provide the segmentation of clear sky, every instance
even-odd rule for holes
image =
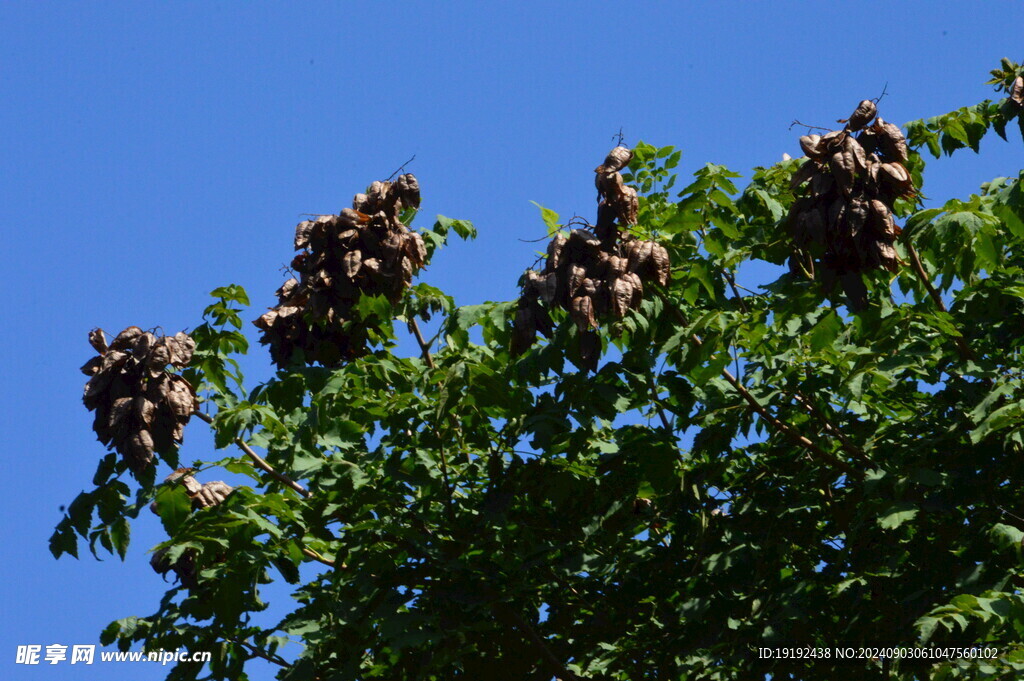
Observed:
[[[80,400],[84,378],[77,369],[90,355],[85,332],[97,325],[115,333],[130,324],[173,331],[194,327],[211,288],[233,282],[246,286],[253,300],[252,319],[273,303],[300,214],[336,212],[372,180],[386,178],[409,157],[423,189],[422,226],[436,213],[473,220],[481,232],[476,243],[455,242],[422,277],[467,304],[513,298],[517,277],[533,260],[545,230],[531,199],[564,214],[594,217],[593,172],[621,128],[629,145],[637,140],[682,148],[684,176],[711,160],[743,173],[800,152],[792,119],[828,126],[889,85],[879,113],[896,123],[941,113],[994,96],[984,81],[1002,56],[1024,61],[1024,5],[1017,2],[554,2],[222,3],[10,2],[0,4],[0,206],[10,298],[3,307],[0,406],[4,470],[1,504],[4,557],[0,564],[0,679],[162,679],[159,664],[14,665],[17,644],[90,644],[113,618],[154,612],[164,586],[148,565],[147,549],[162,539],[155,517],[139,521],[127,560],[52,559],[46,543],[63,505],[88,485],[102,452]],[[1017,173],[1024,155],[1019,137],[1007,143],[990,134],[977,157],[969,151],[931,164],[924,190],[931,197],[965,196],[991,177]],[[183,459],[214,458],[202,422],[187,431]],[[251,386],[272,375],[266,353],[257,345],[247,366]],[[252,663],[252,679],[270,679],[274,670]],[[751,287],[766,271],[744,272]]]

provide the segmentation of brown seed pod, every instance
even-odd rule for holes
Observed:
[[[843,193],[847,196],[852,191],[855,174],[855,170],[853,154],[840,150],[832,154],[829,160],[829,168],[834,179]]]
[[[294,248],[298,250],[306,248],[309,243],[310,236],[312,232],[315,222],[308,220],[300,223],[296,226],[294,240]]]
[[[632,281],[628,280],[624,277],[617,277],[610,282],[611,302],[611,308],[614,315],[620,318],[624,317],[627,311],[633,307],[634,292]]]
[[[107,339],[104,331],[100,328],[95,328],[89,332],[88,337],[90,345],[101,355],[107,351],[108,347]]]
[[[546,271],[552,271],[559,268],[562,261],[561,256],[563,250],[567,243],[567,239],[561,234],[557,234],[549,243],[547,250],[548,255],[545,267]]]
[[[654,243],[650,241],[634,241],[630,243],[627,255],[628,266],[628,271],[636,273],[646,271],[653,254]]]
[[[567,295],[571,298],[575,297],[578,289],[586,278],[586,270],[583,266],[574,264],[569,266],[567,273],[566,284]]]
[[[100,370],[103,360],[102,356],[98,356],[92,358],[85,363],[80,369],[82,373],[88,376],[93,376]]]
[[[867,169],[867,156],[863,148],[854,136],[847,136],[843,145],[844,158],[848,155],[852,159],[855,177],[862,177]]]
[[[609,152],[603,164],[594,171],[600,174],[616,173],[628,165],[633,156],[633,152],[628,148],[621,146],[617,146]]]
[[[653,275],[656,281],[662,286],[666,286],[670,275],[670,260],[667,250],[659,244],[655,243],[651,251],[651,262],[653,266]]]
[[[396,181],[395,189],[402,202],[403,206],[414,208],[420,207],[420,189],[417,178],[411,174],[405,174],[399,176]]]
[[[578,328],[581,332],[591,328],[597,328],[597,323],[595,318],[593,301],[590,296],[579,296],[572,299],[570,309],[571,315]]]
[[[883,201],[873,198],[870,202],[870,211],[868,222],[873,234],[876,238],[891,241],[897,237],[896,228],[891,212]]]
[[[1014,102],[1019,106],[1024,106],[1024,76],[1018,76],[1012,83],[1009,94],[1009,99]]]
[[[914,192],[913,184],[909,173],[903,165],[897,162],[880,164],[878,176],[880,184],[887,186],[895,196],[912,196]]]
[[[404,251],[413,263],[416,268],[422,267],[425,263],[427,257],[427,253],[424,240],[418,233],[410,232],[405,235],[404,246]]]
[[[109,349],[119,351],[123,351],[132,347],[136,339],[144,333],[138,326],[132,326],[127,328],[117,335],[111,343]]]
[[[860,310],[867,304],[867,288],[860,273],[880,267],[895,272],[899,264],[893,244],[901,231],[894,221],[892,209],[896,198],[914,196],[914,189],[911,175],[902,164],[908,157],[906,141],[898,127],[878,118],[868,126],[877,113],[874,103],[864,100],[843,130],[829,132],[817,141],[809,139],[801,143],[814,151],[824,148],[829,153],[821,173],[799,172],[793,179],[793,187],[798,196],[792,205],[785,222],[792,238],[793,252],[789,260],[791,272],[798,277],[817,272],[826,289],[831,289],[833,283],[840,283],[852,310]],[[815,255],[820,247],[825,247],[818,267],[815,263]],[[850,132],[862,130],[855,138]]]
[[[876,134],[880,150],[887,160],[899,163],[905,163],[909,157],[906,141],[899,126],[886,122],[882,118],[878,118],[873,126]]]
[[[223,502],[233,490],[231,486],[221,481],[212,481],[203,484],[200,488],[193,493],[190,491],[193,507],[198,508],[207,508],[216,506]]]
[[[867,125],[875,116],[877,111],[875,103],[870,100],[862,100],[847,122],[847,129],[854,132],[858,131]]]
[[[823,150],[823,161],[840,149],[847,135],[844,129],[839,131],[832,131],[822,136],[818,147]]]
[[[800,136],[799,143],[801,148],[808,158],[819,162],[825,158],[825,152],[822,146],[822,137],[815,134]]]

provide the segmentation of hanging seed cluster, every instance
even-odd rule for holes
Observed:
[[[296,351],[301,350],[306,364],[319,363],[328,367],[367,353],[367,329],[359,323],[353,309],[362,294],[383,295],[393,303],[399,300],[415,272],[425,264],[426,250],[422,237],[405,226],[398,217],[404,208],[418,208],[420,201],[419,183],[413,174],[403,174],[394,181],[374,182],[367,191],[354,196],[352,208],[343,209],[338,215],[327,215],[299,223],[295,230],[294,247],[298,252],[291,265],[298,276],[287,281],[277,292],[278,304],[253,323],[262,331],[261,343],[269,345],[272,358],[279,367],[291,362]]]
[[[99,328],[89,333],[89,342],[99,354],[88,361],[81,369],[90,378],[85,387],[83,401],[86,407],[95,413],[93,428],[101,442],[119,453],[134,473],[141,473],[151,464],[155,451],[170,452],[182,441],[184,428],[199,403],[192,387],[183,377],[167,370],[168,366],[181,369],[189,364],[196,344],[187,334],[180,332],[174,336],[158,336],[131,325],[108,343],[105,332]]]
[[[893,245],[900,232],[891,212],[896,198],[914,196],[915,188],[905,164],[909,156],[906,141],[898,126],[877,117],[876,103],[864,99],[847,121],[844,128],[821,136],[814,134],[800,137],[800,145],[808,159],[792,177],[794,190],[806,183],[806,187],[791,208],[787,221],[796,251],[790,259],[790,268],[794,275],[803,271],[814,276],[814,263],[809,254],[819,252],[824,279],[839,279],[853,302],[866,303],[866,290],[859,273],[880,268],[895,272],[900,265]]]
[[[194,470],[190,468],[179,468],[165,479],[165,483],[179,483],[184,487],[191,501],[193,509],[213,507],[222,503],[234,488],[221,481],[212,481],[201,485],[191,474]],[[172,570],[184,586],[191,588],[197,587],[197,573],[196,552],[191,549],[185,551],[176,561],[172,562],[168,559],[169,547],[155,552],[150,561],[152,569],[162,576]],[[150,507],[152,512],[157,513],[155,501]]]
[[[668,282],[669,268],[668,252],[656,242],[637,240],[621,229],[637,223],[638,199],[636,189],[625,185],[620,171],[629,163],[633,154],[627,147],[618,146],[609,153],[604,163],[595,169],[598,194],[598,217],[593,230],[573,229],[568,236],[557,234],[547,247],[547,257],[543,271],[528,270],[521,279],[522,291],[515,318],[510,350],[513,356],[520,355],[533,345],[538,332],[550,339],[554,328],[548,310],[556,306],[567,311],[580,332],[580,355],[584,366],[595,370],[601,343],[595,331],[602,317],[622,318],[629,309],[636,309],[642,301],[644,282],[656,281],[663,286]]]

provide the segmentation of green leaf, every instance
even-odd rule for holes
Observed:
[[[970,432],[971,443],[978,444],[992,433],[1011,426],[1019,428],[1024,425],[1024,401],[1018,401],[999,408],[989,414],[981,424]]]
[[[558,213],[543,206],[535,201],[530,201],[540,209],[543,222],[544,222],[548,229],[549,234],[557,232],[560,227],[559,218],[560,217]]]
[[[842,331],[844,327],[843,322],[833,309],[826,313],[811,329],[807,336],[809,348],[813,352],[817,352],[827,347],[831,347]]]
[[[477,235],[476,229],[471,222],[463,220],[452,219],[438,214],[435,225],[435,231],[443,235],[447,235],[450,230],[455,232],[461,238],[465,240],[474,239]]]
[[[156,510],[167,533],[173,537],[191,513],[191,501],[186,491],[181,485],[162,485],[158,490],[155,498]]]
[[[884,529],[895,529],[904,523],[915,518],[919,510],[917,506],[910,502],[898,502],[889,506],[887,510],[880,514],[877,520],[879,526]]]
[[[111,540],[120,558],[124,560],[126,556],[127,550],[130,540],[130,526],[126,517],[120,517],[111,525],[110,532]]]

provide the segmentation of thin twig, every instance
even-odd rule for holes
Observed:
[[[802,123],[798,120],[794,119],[790,125],[788,129],[789,130],[796,126],[806,127],[809,130],[817,129],[818,130],[831,131],[831,128],[828,128],[820,126],[815,126]]]
[[[834,425],[828,417],[809,399],[797,391],[793,396],[808,412],[822,423],[825,430],[829,432],[838,439],[842,448],[864,465],[868,467],[874,467],[873,463],[863,450],[848,439],[838,426]]]
[[[450,522],[454,522],[454,510],[452,504],[453,494],[449,478],[446,457],[443,442],[439,434],[435,430],[435,435],[438,439],[438,446],[440,458],[442,477],[446,496],[445,501],[446,511]]]
[[[517,240],[523,243],[537,243],[548,240],[560,232],[562,228],[577,226],[582,226],[589,229],[593,229],[593,225],[583,217],[574,214],[565,224],[547,233],[543,237],[535,239],[526,239],[518,238]]]
[[[732,290],[742,312],[746,313],[750,312],[745,302],[738,289],[735,278],[731,271],[725,268],[722,273],[729,284]]]
[[[260,649],[254,645],[231,637],[225,637],[226,640],[240,646],[253,656],[258,657],[272,663],[286,668],[290,668],[291,664],[276,656],[265,653]]]
[[[300,484],[287,476],[277,471],[265,460],[261,457],[246,443],[241,438],[236,437],[233,441],[251,460],[256,467],[259,468],[281,483],[297,492],[305,498],[309,498],[312,494]],[[212,425],[213,418],[202,412],[197,410],[192,413],[205,422]]]
[[[404,163],[388,177],[386,181],[390,181],[398,174],[404,170],[406,166],[414,161],[416,157],[415,153],[411,158]]]
[[[880,95],[872,100],[876,104],[880,102],[883,97],[887,94],[887,87],[888,83],[886,82]]]
[[[672,433],[673,429],[664,412],[659,402],[655,382],[654,382],[653,374],[648,376],[649,387],[651,394],[651,401],[660,419],[663,426],[668,433]]]
[[[410,330],[413,334],[421,350],[421,354],[429,368],[434,369],[435,367],[430,350],[430,344],[424,338],[420,330],[418,323],[415,318],[410,318],[408,325]]]

